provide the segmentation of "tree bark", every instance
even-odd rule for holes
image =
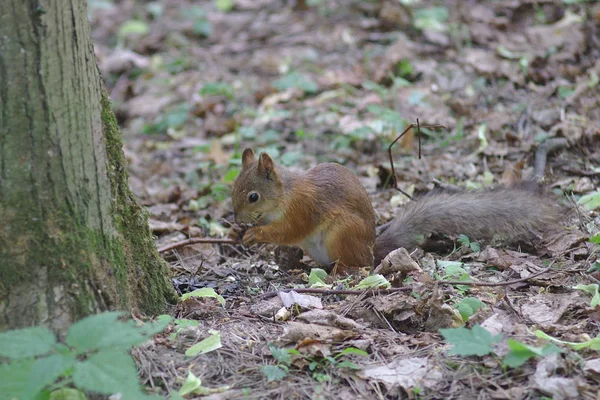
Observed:
[[[155,249],[145,211],[136,201],[129,188],[120,134],[96,64],[84,0],[1,0],[0,5],[0,330],[43,324],[61,333],[74,321],[86,315],[107,309],[138,310],[152,314],[162,312],[167,300],[174,300],[174,292],[167,280],[166,266]]]

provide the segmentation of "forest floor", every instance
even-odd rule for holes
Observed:
[[[156,393],[173,396],[184,384],[213,399],[262,398],[301,399],[363,398],[463,399],[600,398],[600,312],[598,244],[600,237],[600,4],[576,0],[551,1],[311,0],[120,1],[88,0],[97,57],[123,132],[132,188],[149,213],[158,248],[192,237],[223,237],[233,219],[229,190],[241,164],[241,151],[246,147],[267,152],[281,164],[300,171],[321,162],[340,162],[355,171],[371,197],[381,226],[409,199],[387,185],[389,173],[388,144],[412,122],[443,125],[445,129],[422,129],[422,159],[415,135],[410,133],[393,151],[400,189],[417,196],[439,186],[480,189],[535,177],[535,149],[557,143],[543,170],[550,194],[567,206],[560,234],[547,235],[534,246],[500,246],[461,237],[453,251],[441,253],[412,252],[418,268],[407,275],[396,272],[384,275],[393,287],[404,286],[409,290],[371,295],[303,295],[291,300],[291,306],[284,308],[285,295],[262,296],[286,288],[305,288],[315,284],[350,290],[369,273],[365,270],[348,277],[318,279],[308,256],[295,264],[268,245],[247,249],[232,245],[196,244],[162,252],[171,268],[173,284],[180,293],[211,287],[225,300],[224,307],[213,297],[191,297],[170,310],[177,320],[168,332],[134,352],[143,382]],[[214,340],[205,353],[186,358],[188,348],[206,338]],[[488,282],[498,286],[435,284],[448,278]],[[580,347],[540,338],[542,332],[563,341],[582,343]],[[523,278],[522,282],[501,286],[503,282]]]

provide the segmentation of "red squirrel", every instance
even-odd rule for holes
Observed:
[[[279,245],[295,245],[301,247],[319,264],[328,265],[338,263],[338,271],[378,265],[389,252],[401,247],[411,250],[418,245],[420,238],[434,233],[451,235],[464,234],[474,240],[491,239],[495,234],[514,239],[529,235],[532,230],[539,230],[556,221],[558,212],[552,203],[533,191],[519,187],[478,192],[432,193],[410,202],[404,207],[381,235],[376,238],[374,211],[366,190],[351,170],[337,163],[322,163],[304,172],[296,173],[276,164],[269,155],[263,152],[256,161],[253,149],[245,149],[242,156],[242,168],[232,187],[232,199],[236,223],[251,225],[241,240],[246,247],[258,243],[273,243]]]

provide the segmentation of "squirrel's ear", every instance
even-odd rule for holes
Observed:
[[[243,152],[242,157],[242,168],[244,168],[251,164],[255,159],[254,151],[250,148],[246,148]]]
[[[267,179],[273,179],[276,175],[274,162],[268,154],[264,152],[262,152],[259,157],[258,163],[258,167],[259,171],[266,175]]]

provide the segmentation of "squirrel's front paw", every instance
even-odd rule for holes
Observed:
[[[247,247],[251,246],[260,242],[261,242],[260,237],[262,232],[260,227],[253,227],[249,229],[248,229],[244,235],[243,238],[243,245]]]
[[[227,237],[233,240],[237,243],[239,243],[244,235],[244,228],[238,225],[232,225],[229,229],[227,233]]]

